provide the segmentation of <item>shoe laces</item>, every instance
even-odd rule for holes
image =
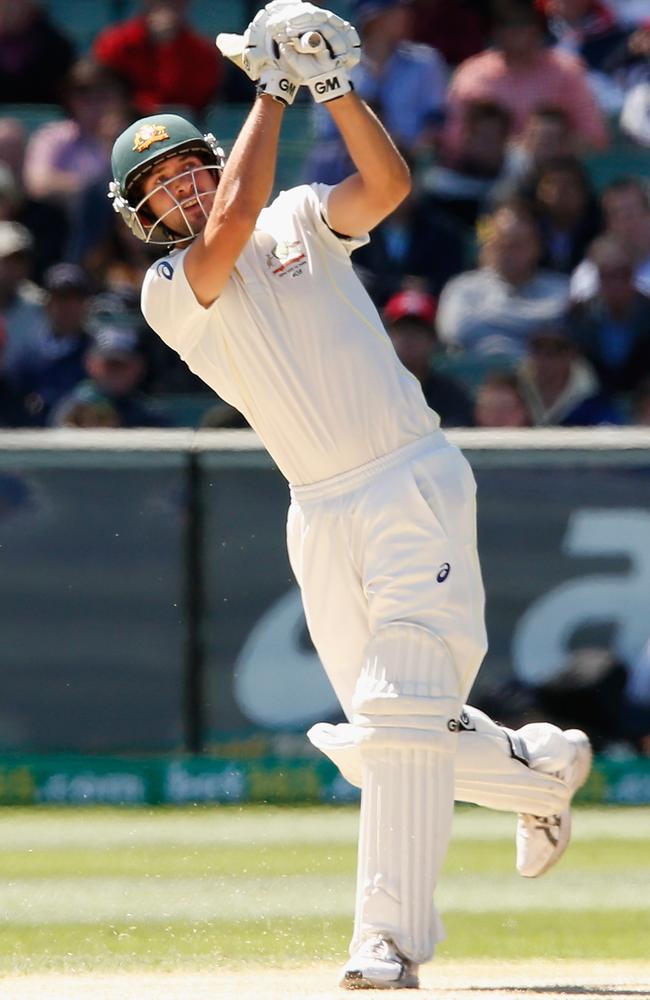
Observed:
[[[361,951],[365,954],[371,955],[373,957],[385,960],[399,960],[400,958],[391,940],[378,936],[371,938],[367,939],[362,946]]]
[[[558,841],[557,833],[561,824],[561,818],[559,814],[546,817],[534,816],[530,817],[534,822],[534,829],[544,833],[554,847]]]

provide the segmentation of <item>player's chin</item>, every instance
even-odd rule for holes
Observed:
[[[207,216],[199,207],[199,211],[185,212],[183,216],[179,213],[177,218],[167,221],[167,229],[174,234],[178,240],[189,240],[194,238],[200,234],[207,222]]]

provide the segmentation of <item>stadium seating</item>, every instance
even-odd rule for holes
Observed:
[[[312,143],[312,109],[309,103],[294,105],[284,118],[281,143],[276,174],[276,190],[284,189],[301,182],[305,160]],[[213,132],[228,153],[249,110],[249,105],[233,104],[222,104],[211,107],[206,113],[203,124],[207,131]]]
[[[460,382],[473,394],[491,371],[512,371],[516,365],[511,356],[498,354],[490,355],[479,355],[464,353],[446,355],[442,353],[434,358],[433,366],[436,371],[449,376]]]
[[[46,0],[45,4],[53,21],[74,41],[80,54],[89,51],[94,38],[102,28],[132,15],[140,9],[139,0]],[[221,31],[241,31],[246,21],[246,3],[242,0],[193,0],[190,6],[190,19],[196,30],[210,37]]]
[[[116,11],[120,8],[111,0],[54,0],[48,0],[44,5],[48,11],[53,22],[74,44],[79,54],[85,54],[90,48],[93,40],[101,29],[116,19]]]
[[[40,126],[49,122],[62,119],[64,115],[62,108],[54,104],[8,104],[0,103],[0,117],[9,117],[19,119],[30,133]]]

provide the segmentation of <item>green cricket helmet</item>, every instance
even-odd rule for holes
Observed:
[[[204,203],[206,197],[211,198],[225,161],[224,153],[212,134],[203,134],[191,123],[178,115],[159,114],[143,118],[130,125],[115,141],[112,152],[112,167],[113,179],[109,186],[109,193],[113,206],[136,237],[148,243],[169,245],[185,243],[198,235],[180,202],[169,187],[170,181],[162,182],[146,195],[142,193],[142,182],[146,174],[153,166],[170,157],[185,153],[197,155],[204,165],[190,168],[170,180],[186,177],[193,192],[190,199],[198,201],[207,220],[208,210]],[[152,196],[161,190],[165,191],[173,204],[162,216],[156,216],[151,210],[149,203]],[[202,171],[211,171],[215,179],[214,188],[209,192],[200,192],[196,183],[196,175]],[[180,234],[166,226],[166,218],[179,210],[186,232]]]

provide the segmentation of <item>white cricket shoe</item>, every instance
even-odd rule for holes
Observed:
[[[391,939],[377,935],[365,940],[344,967],[342,979],[340,985],[346,989],[415,989],[419,988],[418,966],[400,953]]]
[[[573,759],[564,774],[559,775],[567,784],[570,795],[567,806],[561,814],[543,817],[520,813],[518,817],[516,836],[516,867],[520,875],[531,878],[544,874],[561,858],[567,847],[571,836],[571,801],[575,793],[586,781],[592,766],[592,749],[587,735],[578,729],[564,731],[564,735],[573,746],[575,751]]]

